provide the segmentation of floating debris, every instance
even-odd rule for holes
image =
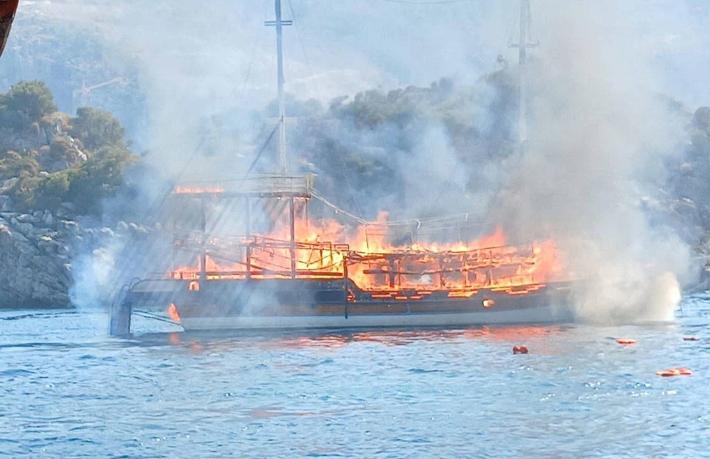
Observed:
[[[517,345],[513,347],[513,354],[528,354],[528,349],[526,346],[522,345]]]
[[[690,369],[681,367],[682,368],[671,368],[655,372],[659,376],[665,377],[684,376],[690,376],[694,373]]]
[[[699,341],[700,339],[696,336],[684,336],[683,339],[685,341]]]

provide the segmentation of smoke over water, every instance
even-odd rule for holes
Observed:
[[[682,150],[674,141],[680,131],[677,121],[655,93],[653,74],[636,38],[624,32],[633,28],[624,26],[617,2],[540,2],[536,17],[542,46],[536,49],[531,71],[529,143],[526,150],[512,167],[494,212],[506,228],[524,239],[546,234],[557,241],[570,274],[581,281],[575,288],[576,313],[581,320],[603,323],[654,320],[670,320],[680,299],[678,276],[685,276],[689,265],[689,250],[668,225],[651,218],[648,203],[656,201],[666,178],[664,162]]]
[[[658,96],[657,70],[649,63],[653,56],[630,12],[645,8],[645,2],[533,1],[533,35],[541,44],[530,52],[528,142],[522,153],[496,156],[491,147],[504,142],[461,146],[439,119],[427,120],[408,130],[385,126],[358,129],[329,122],[341,146],[358,150],[359,159],[392,165],[401,172],[389,174],[386,186],[338,176],[332,188],[350,187],[359,201],[337,203],[371,218],[380,210],[397,212],[397,217],[463,212],[480,219],[486,228],[503,227],[512,242],[554,239],[572,278],[581,279],[573,292],[578,319],[599,323],[671,319],[680,295],[679,284],[688,279],[689,250],[655,209],[665,183],[666,163],[682,150],[676,143],[683,128]],[[159,200],[162,190],[184,172],[196,150],[222,152],[190,162],[191,176],[208,177],[216,170],[230,177],[241,177],[273,125],[262,108],[274,94],[273,33],[261,25],[273,16],[271,2],[218,0],[209,8],[196,8],[191,2],[127,2],[106,7],[99,3],[64,1],[70,19],[95,29],[136,58],[148,105],[144,162],[155,170],[141,185],[151,200]],[[448,5],[359,4],[293,1],[298,16],[295,26],[287,31],[286,89],[299,100],[315,97],[327,105],[332,97],[374,88],[420,85],[451,75],[458,86],[474,86],[470,110],[458,110],[462,126],[471,121],[483,137],[497,137],[504,127],[499,118],[518,118],[495,105],[495,92],[478,79],[495,69],[495,55],[506,47],[506,37],[517,14],[517,2],[465,2]],[[112,278],[127,279],[136,273],[164,269],[154,262],[167,257],[159,243],[146,250],[117,251],[114,244],[109,251],[92,252],[77,268],[75,298],[97,300],[96,286]],[[295,163],[316,159],[307,155],[300,122],[289,121],[289,138]],[[244,222],[222,218],[207,224],[215,233],[225,233]],[[423,23],[416,40],[376,30],[410,30]],[[320,158],[344,154],[345,148],[329,151]],[[511,53],[507,72],[516,72]],[[274,154],[272,145],[264,156],[267,163]],[[342,162],[343,171],[360,165]],[[329,177],[320,176],[317,183],[326,185]],[[657,7],[672,10],[674,3]]]

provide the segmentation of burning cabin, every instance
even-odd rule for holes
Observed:
[[[132,309],[169,307],[170,314],[186,329],[245,329],[334,328],[401,326],[445,326],[490,323],[526,323],[564,320],[569,283],[563,279],[552,240],[524,245],[506,245],[502,231],[469,242],[427,243],[411,239],[408,244],[394,245],[388,241],[388,229],[400,223],[358,221],[348,227],[335,219],[309,218],[309,202],[316,199],[339,215],[357,218],[326,201],[313,190],[313,177],[268,176],[222,183],[180,185],[174,189],[170,199],[183,209],[193,209],[189,225],[173,222],[174,259],[170,270],[162,276],[134,281],[117,304],[112,319],[113,332],[128,331]],[[231,214],[238,225],[222,225],[226,214]],[[229,227],[233,234],[215,230],[216,226]]]
[[[284,26],[293,25],[293,21],[282,19],[281,0],[274,0],[275,20],[264,23],[276,30],[278,122],[266,142],[276,134],[280,173],[268,176],[248,177],[265,148],[261,148],[244,179],[221,182],[187,183],[175,187],[170,198],[183,215],[193,213],[192,226],[173,222],[173,259],[168,272],[134,281],[118,294],[111,311],[111,333],[122,334],[130,332],[131,312],[145,308],[162,309],[186,329],[249,329],[456,326],[472,324],[549,322],[569,319],[568,298],[570,285],[561,271],[553,241],[508,246],[502,231],[471,240],[458,236],[455,243],[425,242],[412,236],[407,242],[392,243],[391,232],[396,225],[383,217],[372,223],[338,208],[315,192],[312,176],[288,176],[282,42]],[[356,223],[349,229],[335,219],[309,218],[309,204],[314,200]],[[526,49],[532,45],[527,38],[529,3],[521,2],[520,68],[523,72]],[[524,93],[521,89],[521,145],[525,145]],[[453,221],[439,218],[440,229]],[[231,224],[212,225],[213,209],[218,222]],[[224,227],[232,231],[215,231]]]

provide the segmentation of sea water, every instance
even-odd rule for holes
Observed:
[[[140,333],[128,340],[108,337],[105,313],[76,311],[0,311],[0,457],[61,457],[202,458],[213,457],[561,457],[710,457],[710,297],[686,297],[675,323],[616,327],[575,325],[475,327],[443,330],[383,330],[273,333],[185,334],[170,326],[139,319],[134,326]],[[662,378],[655,372],[668,367],[689,367],[694,375]],[[512,355],[513,345],[526,344],[529,354]],[[621,346],[615,341],[620,337],[637,339],[635,345]],[[689,334],[700,340],[684,341]]]

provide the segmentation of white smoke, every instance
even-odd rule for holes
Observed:
[[[666,160],[681,149],[672,142],[683,129],[653,94],[663,92],[686,101],[709,93],[696,84],[709,48],[704,30],[709,11],[693,2],[542,0],[533,2],[534,31],[541,45],[532,52],[530,139],[526,155],[509,158],[498,167],[481,160],[481,174],[487,187],[476,195],[482,207],[500,184],[505,192],[492,202],[491,213],[519,240],[550,237],[556,238],[574,275],[584,280],[575,291],[580,318],[602,322],[669,318],[678,296],[678,283],[688,265],[688,248],[664,225],[650,221],[643,203],[654,199],[663,183]],[[275,95],[273,34],[262,22],[273,17],[271,0],[214,0],[206,7],[193,1],[173,0],[107,2],[94,0],[64,0],[27,3],[23,14],[45,15],[80,24],[138,60],[150,115],[147,128],[152,161],[166,177],[174,177],[198,146],[207,120],[214,115],[227,116],[235,125],[219,135],[224,141],[218,146],[230,159],[229,173],[238,174],[240,155],[253,154],[254,123],[250,113]],[[505,54],[508,40],[513,41],[518,1],[425,2],[413,3],[309,0],[293,0],[293,13],[284,2],[286,17],[297,16],[295,26],[287,29],[286,62],[287,91],[322,100],[375,87],[423,85],[447,75],[470,84],[492,69],[496,54]],[[431,206],[417,198],[451,176],[457,189],[464,182],[444,134],[435,125],[410,163],[397,165],[414,170],[406,192],[414,210]],[[104,266],[104,258],[91,256]]]
[[[677,276],[684,276],[689,265],[688,248],[664,225],[651,221],[643,206],[645,201],[655,198],[664,182],[664,161],[683,150],[674,141],[682,129],[657,95],[653,71],[629,24],[625,27],[619,2],[595,2],[569,1],[541,3],[537,9],[543,44],[531,72],[529,146],[513,168],[502,202],[502,220],[521,237],[553,237],[562,249],[566,264],[575,277],[582,280],[574,292],[578,316],[584,320],[606,323],[610,322],[670,319],[679,300]]]
[[[116,290],[117,268],[117,259],[122,246],[115,242],[108,242],[90,251],[87,251],[74,260],[72,268],[74,280],[74,284],[70,290],[70,299],[72,304],[84,310],[97,307],[110,299],[110,294]]]

